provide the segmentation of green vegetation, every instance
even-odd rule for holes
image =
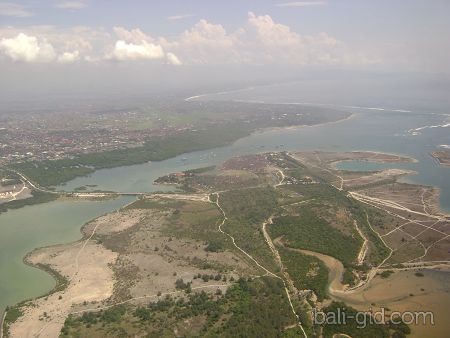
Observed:
[[[353,273],[351,269],[348,268],[344,270],[342,277],[342,282],[344,285],[348,285],[352,286],[355,285],[355,276]]]
[[[159,106],[157,112],[152,107],[150,112],[146,112],[147,117],[153,116],[155,120],[144,119],[137,128],[167,127],[167,123],[172,126],[177,125],[181,126],[194,125],[196,129],[150,138],[142,146],[89,154],[80,154],[71,159],[37,162],[30,162],[14,164],[11,168],[21,172],[40,185],[49,187],[58,185],[80,176],[90,174],[95,170],[163,160],[188,152],[208,149],[227,145],[261,128],[290,126],[295,125],[310,125],[336,120],[347,117],[349,113],[315,107],[301,107],[297,105],[277,105],[236,102],[211,102],[189,102],[189,104],[177,105],[175,112],[166,105]],[[165,123],[161,124],[160,117],[164,115]]]
[[[297,289],[301,290],[308,289],[313,291],[317,296],[319,301],[323,301],[323,299],[327,297],[328,273],[328,269],[322,261],[315,257],[307,255],[284,248],[278,248],[279,252],[284,265],[286,268],[288,273],[293,280]]]
[[[87,175],[94,172],[96,168],[83,166],[76,159],[62,159],[64,160],[49,161],[16,163],[18,164],[11,165],[11,168],[20,172],[33,182],[46,187],[54,186],[71,180],[77,177]]]
[[[31,198],[11,201],[6,203],[0,204],[0,213],[5,212],[10,209],[18,209],[28,205],[32,205],[45,203],[53,201],[57,199],[58,195],[34,190],[31,192],[32,196]]]
[[[301,185],[291,185],[286,187],[286,189],[295,191],[303,195],[303,199],[308,199],[313,201],[307,205],[312,213],[312,209],[325,222],[329,223],[328,228],[338,228],[343,231],[348,236],[351,250],[359,249],[362,243],[362,239],[355,229],[353,222],[355,220],[364,234],[369,240],[369,251],[366,260],[373,266],[380,264],[389,254],[389,250],[384,244],[377,234],[371,229],[367,221],[368,220],[373,224],[379,225],[389,220],[389,215],[384,212],[378,210],[367,206],[351,198],[347,197],[345,192],[340,191],[329,185],[323,175],[319,170],[313,171],[301,167],[289,171],[289,174],[300,179],[305,175],[313,176],[317,180],[322,182],[321,184]],[[337,214],[341,210],[348,214],[348,218],[346,222],[337,220]],[[342,261],[344,265],[350,266],[351,261]],[[306,207],[299,209],[300,215]],[[318,174],[322,177],[317,176]]]
[[[9,326],[13,323],[19,318],[23,315],[22,309],[24,305],[28,306],[32,306],[29,300],[24,300],[19,303],[13,306],[7,306],[5,310],[6,314],[4,321],[3,329],[3,333],[5,337],[9,337]],[[45,297],[55,292],[64,290],[68,284],[68,280],[63,276],[55,270],[48,265],[44,264],[39,264],[33,265],[29,264],[25,257],[24,261],[25,263],[38,268],[46,272],[51,275],[54,279],[56,283],[55,287],[50,291],[39,297]]]
[[[394,273],[394,271],[392,270],[385,270],[383,271],[379,274],[381,278],[385,279],[389,277],[390,275]]]
[[[266,220],[276,211],[278,204],[279,193],[271,186],[260,188],[253,188],[234,190],[228,191],[220,194],[220,204],[229,218],[242,224],[248,224],[261,223]]]
[[[410,327],[406,324],[403,322],[401,320],[399,324],[395,324],[391,322],[387,323],[388,326],[392,333],[392,338],[403,338],[410,334],[412,332],[411,331]]]
[[[278,210],[278,201],[279,193],[272,187],[266,187],[264,188],[252,188],[228,191],[220,194],[220,198],[219,203],[224,210],[228,218],[223,228],[235,238],[237,244],[244,250],[261,262],[263,266],[273,271],[277,271],[278,267],[275,262],[272,254],[264,239],[261,227],[263,222]]]
[[[99,153],[85,154],[79,155],[71,159],[67,159],[52,161],[18,163],[10,167],[20,172],[36,183],[42,186],[53,186],[61,184],[80,176],[84,176],[100,169],[110,168],[128,165],[144,163],[150,161],[161,161],[188,152],[201,150],[223,146],[249,134],[251,130],[241,124],[235,124],[231,125],[223,125],[220,127],[212,127],[208,129],[184,132],[163,137],[149,139],[143,146],[134,148],[120,149]]]
[[[101,337],[108,336],[113,337],[136,336],[159,337],[173,336],[175,330],[179,336],[198,337],[287,337],[292,331],[283,332],[285,327],[293,324],[296,320],[291,311],[281,281],[270,278],[262,278],[254,280],[241,279],[229,288],[223,296],[219,291],[214,296],[204,292],[187,294],[184,298],[175,299],[168,296],[147,306],[133,307],[118,306],[104,311],[86,313],[79,317],[69,316],[61,332],[61,337]]]
[[[187,293],[190,293],[191,291],[191,284],[193,283],[189,282],[185,283],[183,279],[177,279],[175,283],[175,288],[179,290],[186,290]]]
[[[171,173],[157,178],[153,183],[160,184],[166,184],[179,185],[179,189],[181,189],[186,192],[194,192],[197,190],[194,188],[195,182],[199,177],[201,181],[202,179],[208,177],[213,178],[217,177],[211,175],[205,176],[201,174],[214,170],[215,166],[207,166],[209,167],[204,167],[188,170],[181,173]]]
[[[369,313],[362,315],[362,313],[343,303],[338,302],[334,302],[322,311],[327,314],[328,318],[341,318],[341,323],[325,324],[323,326],[323,336],[326,338],[331,338],[338,334],[345,334],[350,336],[353,338],[362,338],[399,337],[403,337],[410,332],[409,328],[403,323],[398,325],[388,324],[375,324]],[[346,319],[345,323],[342,322],[342,313],[345,313]],[[341,316],[339,316],[339,311],[340,309]],[[363,325],[365,322],[367,325]]]
[[[192,169],[184,171],[185,174],[188,175],[195,174],[199,174],[211,171],[215,169],[217,167],[213,165],[214,166],[209,166]]]
[[[21,185],[22,183],[22,181],[18,175],[12,174],[10,173],[8,176],[4,177],[1,175],[1,171],[0,173],[0,186],[6,186],[17,185]]]
[[[67,278],[62,275],[57,271],[53,269],[50,265],[46,264],[38,263],[39,264],[32,265],[46,272],[53,277],[56,283],[55,287],[45,295],[49,295],[55,292],[61,291],[65,289],[68,285],[69,282]]]
[[[230,311],[231,316],[224,326],[223,331],[220,329],[216,331],[219,336],[226,337],[279,337],[285,326],[295,323],[295,318],[291,312],[289,306],[281,281],[271,278],[267,278],[250,283],[240,280],[237,286],[232,288],[225,296],[232,302]],[[272,310],[277,309],[277,311]]]
[[[205,242],[207,251],[221,251],[227,248],[231,248],[227,237],[218,231],[218,223],[222,218],[222,216],[217,208],[213,204],[202,202],[196,202],[191,201],[185,202],[174,210],[169,222],[162,232],[168,236],[173,236],[177,238],[186,238],[198,240]]]
[[[389,250],[377,234],[369,227],[368,220],[372,226],[374,218],[379,222],[380,218],[382,222],[390,219],[390,215],[383,211],[370,207],[362,207],[360,203],[355,201],[355,206],[360,206],[357,214],[359,218],[358,220],[359,224],[363,226],[363,231],[369,240],[369,260],[372,265],[376,266],[380,264],[389,254]]]
[[[284,216],[274,219],[273,223],[268,227],[272,238],[283,236],[288,247],[300,249],[306,249],[326,254],[334,257],[339,260],[346,266],[350,266],[354,261],[357,256],[361,243],[360,238],[353,238],[332,227],[322,218],[318,216],[307,206],[302,206],[299,210],[300,216]]]
[[[4,337],[8,337],[9,335],[9,329],[10,325],[23,315],[19,305],[18,305],[11,307],[7,306],[5,310],[6,312],[5,319],[4,317],[3,327],[1,328],[0,329],[3,329],[3,333]]]
[[[223,240],[213,238],[209,240],[205,250],[209,252],[219,252],[224,250],[224,245]]]

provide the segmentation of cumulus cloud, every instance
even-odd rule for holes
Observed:
[[[235,31],[227,32],[222,25],[209,22],[205,20],[201,20],[190,29],[185,31],[178,37],[170,40],[162,38],[158,40],[165,50],[172,52],[182,59],[184,64],[228,64],[232,63],[247,64],[270,64],[277,63],[302,65],[346,64],[350,62],[362,62],[363,59],[355,56],[355,52],[351,50],[341,41],[323,32],[313,35],[301,35],[291,30],[289,26],[276,22],[268,15],[256,15],[250,11],[246,24]]]
[[[120,61],[135,60],[141,60],[162,59],[165,55],[163,49],[160,45],[157,45],[143,41],[139,44],[127,43],[123,40],[118,40],[115,45],[112,56],[115,59]]]
[[[234,37],[227,34],[223,26],[219,24],[214,24],[205,20],[201,20],[190,29],[183,32],[179,37],[172,40],[168,40],[164,38],[160,38],[160,43],[165,49],[174,53],[191,64],[203,64],[210,63],[214,64],[229,63],[237,62],[237,57],[235,47]]]
[[[63,54],[59,55],[57,61],[60,63],[72,63],[78,60],[79,58],[79,51],[75,50],[77,51],[69,52],[64,52]]]
[[[29,36],[23,33],[19,33],[16,37],[10,38],[4,38],[0,40],[0,51],[14,61],[35,62],[47,62],[52,61],[55,57],[55,52],[53,47],[51,44],[44,40],[39,41],[37,37],[33,36]]]
[[[167,17],[168,20],[172,20],[172,21],[185,19],[188,18],[196,16],[193,14],[178,14],[180,15],[175,15]]]
[[[52,46],[56,55],[60,55],[66,52],[78,51],[81,59],[81,55],[85,56],[98,57],[103,56],[105,51],[105,46],[111,43],[111,34],[101,29],[95,29],[79,26],[63,29],[48,25],[46,26],[33,26],[16,28],[12,27],[0,27],[0,39],[14,38],[21,33],[30,36],[36,37],[39,42],[45,41]]]
[[[119,40],[123,40],[129,43],[139,44],[143,41],[149,42],[153,42],[155,40],[150,36],[148,35],[143,32],[138,28],[128,30],[123,27],[119,26],[115,26],[117,27],[113,27],[113,29],[115,33]]]
[[[167,63],[173,65],[182,65],[182,63],[176,55],[170,52],[166,54],[167,59]]]
[[[240,41],[245,41],[246,45],[244,51],[246,58],[249,62],[264,63],[281,62],[301,65],[331,63],[338,63],[345,53],[342,42],[332,37],[325,33],[321,33],[314,35],[301,35],[291,30],[288,26],[276,22],[268,15],[258,16],[250,12],[248,15],[248,21],[246,26],[236,33]]]
[[[32,16],[33,14],[29,11],[23,6],[22,5],[8,2],[0,2],[0,16],[6,16],[17,17],[19,18]]]
[[[173,65],[224,64],[282,64],[305,65],[358,65],[381,62],[376,52],[368,53],[347,44],[324,32],[307,35],[293,31],[290,27],[275,21],[270,15],[257,15],[249,13],[246,22],[238,29],[229,32],[220,24],[210,22],[203,19],[190,28],[175,36],[167,37],[154,37],[138,28],[128,29],[118,26],[113,28],[112,32],[101,28],[96,29],[88,27],[74,27],[61,30],[51,26],[32,26],[27,29],[8,27],[0,27],[0,52],[14,60],[31,62],[52,60],[69,63],[77,60],[96,61],[106,60],[127,61],[145,60]]]
[[[57,8],[63,9],[78,10],[87,7],[87,6],[86,2],[82,1],[72,1],[68,0],[66,1],[58,1],[55,6]]]

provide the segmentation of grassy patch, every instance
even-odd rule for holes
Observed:
[[[383,271],[379,274],[381,278],[385,279],[389,277],[390,275],[394,273],[394,271],[392,270],[385,270]]]
[[[173,236],[177,238],[184,238],[193,239],[199,241],[204,241],[209,251],[220,251],[231,247],[228,242],[228,238],[218,231],[218,222],[223,218],[216,206],[210,203],[189,201],[190,202],[184,202],[184,204],[175,210],[168,223],[162,232],[167,236]]]

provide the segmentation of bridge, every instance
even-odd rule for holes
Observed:
[[[209,194],[190,194],[168,193],[161,193],[139,192],[125,192],[103,191],[87,191],[83,192],[71,191],[59,191],[51,190],[41,186],[38,184],[33,182],[27,177],[21,173],[17,171],[10,169],[5,169],[19,176],[24,182],[26,184],[36,191],[40,191],[46,193],[73,197],[86,198],[100,198],[107,197],[130,196],[138,197],[140,196],[148,198],[167,198],[183,200],[193,200],[198,201],[209,202]]]

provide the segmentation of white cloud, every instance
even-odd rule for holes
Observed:
[[[115,26],[117,27],[113,27],[113,29],[119,40],[123,40],[129,43],[139,44],[143,41],[149,42],[153,42],[155,40],[150,36],[148,35],[143,32],[138,28],[132,29],[133,30],[128,30],[123,27],[119,26]]]
[[[176,55],[170,52],[166,54],[167,59],[167,63],[173,65],[182,65],[182,63]]]
[[[63,54],[59,55],[57,61],[60,63],[72,63],[78,60],[79,58],[79,54],[80,54],[78,50],[77,50],[73,52],[64,52]]]
[[[193,14],[181,14],[179,15],[175,15],[167,17],[168,20],[172,20],[172,21],[185,19],[188,18],[196,16]]]
[[[161,59],[165,56],[163,48],[159,45],[157,45],[143,41],[139,44],[127,43],[123,40],[118,40],[115,45],[113,52],[112,57],[113,58],[119,61],[136,60],[142,60]]]
[[[183,64],[228,64],[232,63],[247,64],[268,64],[323,65],[346,64],[353,62],[360,63],[367,62],[367,57],[363,62],[363,57],[350,49],[341,41],[325,33],[320,33],[313,35],[302,35],[292,31],[290,27],[276,22],[268,15],[258,16],[249,12],[246,24],[238,30],[228,33],[222,25],[211,23],[205,20],[201,20],[194,26],[177,37],[172,39],[161,38],[158,40],[165,50],[173,53],[183,60]]]
[[[210,63],[214,64],[229,63],[237,62],[237,57],[234,45],[235,45],[234,38],[228,34],[222,25],[217,24],[213,24],[205,20],[201,20],[190,29],[185,31],[177,38],[170,40],[163,38],[160,39],[160,43],[166,50],[174,53],[190,64],[203,64]]]
[[[228,31],[221,25],[201,19],[193,26],[177,36],[165,37],[154,37],[138,28],[129,30],[119,26],[113,28],[113,32],[101,28],[75,27],[60,30],[53,26],[29,26],[28,28],[0,27],[0,52],[12,59],[32,62],[48,60],[63,62],[72,62],[76,60],[92,61],[113,60],[121,61],[150,60],[161,63],[191,65],[208,64],[212,65],[235,64],[282,64],[305,65],[360,65],[380,62],[379,52],[373,49],[369,51],[367,47],[362,50],[348,45],[324,32],[311,35],[299,34],[286,25],[274,21],[271,16],[249,13],[246,23],[234,31]]]
[[[275,5],[275,6],[280,7],[302,7],[319,6],[324,5],[327,3],[324,1],[297,1],[299,2],[294,2],[280,3]]]
[[[87,6],[86,2],[82,1],[72,1],[68,0],[66,1],[58,1],[55,5],[56,8],[65,9],[76,10],[85,8]]]
[[[292,31],[288,26],[274,22],[272,18],[268,15],[258,16],[250,12],[248,15],[248,20],[247,25],[236,33],[239,39],[246,46],[243,50],[246,59],[251,63],[283,63],[303,65],[322,64],[334,64],[342,61],[345,53],[342,42],[332,37],[325,33],[321,33],[314,35],[301,35]]]
[[[31,12],[26,9],[23,5],[7,2],[0,2],[0,16],[7,16],[23,18],[24,17],[29,17],[33,15]]]
[[[0,51],[10,58],[14,61],[33,62],[47,62],[52,61],[55,57],[55,52],[53,46],[44,40],[40,41],[34,36],[29,36],[23,33],[19,33],[16,37],[10,38],[4,38],[0,40]]]

